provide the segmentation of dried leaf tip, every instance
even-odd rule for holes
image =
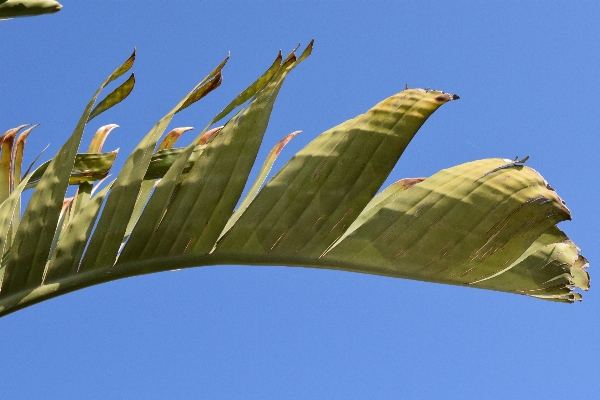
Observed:
[[[213,138],[222,130],[224,126],[220,126],[209,130],[203,134],[200,138],[197,143],[197,145],[203,145],[207,143]]]
[[[451,94],[443,93],[435,98],[436,101],[441,102],[445,102],[460,99],[460,97],[459,96],[455,94]]]
[[[278,157],[278,156],[287,143],[293,139],[294,137],[303,132],[300,130],[291,133],[279,142],[277,144],[273,149],[269,157],[274,158]]]
[[[440,102],[444,102],[461,99],[458,95],[444,92],[442,91],[435,90],[428,88],[415,88],[417,89],[412,89],[420,92],[431,93],[435,94],[439,93],[439,95],[433,100]],[[408,90],[408,85],[406,85],[404,90]]]
[[[88,153],[100,153],[105,142],[110,132],[114,129],[120,126],[116,124],[108,124],[100,127],[94,135],[88,149]]]
[[[173,146],[183,133],[195,129],[192,127],[178,127],[180,128],[175,128],[170,131],[161,142],[157,148],[157,151],[159,151],[172,148]]]

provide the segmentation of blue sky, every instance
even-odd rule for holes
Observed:
[[[41,123],[29,138],[26,156],[29,161],[50,142],[47,160],[67,138],[96,87],[137,47],[136,87],[128,100],[89,123],[84,145],[99,126],[112,122],[121,125],[108,139],[104,149],[121,148],[121,159],[175,103],[231,51],[222,86],[202,102],[177,115],[172,126],[204,127],[208,120],[270,65],[280,48],[285,53],[315,38],[314,54],[291,74],[278,97],[259,160],[283,137],[294,130],[304,131],[283,152],[275,169],[319,133],[358,114],[408,85],[460,94],[461,100],[445,105],[428,120],[401,159],[389,180],[430,175],[441,169],[480,158],[530,156],[527,164],[540,172],[566,201],[574,220],[560,224],[591,262],[592,287],[581,304],[563,305],[502,293],[342,272],[284,267],[205,267],[122,280],[65,295],[0,319],[3,348],[0,366],[0,397],[13,399],[200,398],[269,398],[412,399],[597,398],[600,394],[599,294],[594,286],[598,244],[598,156],[600,121],[596,99],[600,87],[599,4],[595,2],[365,2],[298,2],[86,1],[62,0],[63,10],[53,15],[0,22],[0,120],[3,130],[25,123]]]

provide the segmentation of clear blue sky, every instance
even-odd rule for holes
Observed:
[[[293,130],[304,130],[282,153],[283,161],[322,131],[356,115],[405,87],[428,87],[459,94],[462,100],[445,105],[426,123],[393,172],[391,179],[430,175],[440,169],[479,158],[531,156],[527,164],[540,172],[568,204],[574,220],[560,225],[591,261],[592,288],[578,305],[562,305],[509,294],[342,272],[283,267],[205,267],[122,280],[79,291],[29,308],[1,319],[0,399],[204,398],[209,399],[413,399],[600,398],[600,291],[594,286],[598,251],[599,144],[600,118],[597,101],[600,88],[600,2],[404,2],[322,2],[88,1],[62,0],[63,10],[53,15],[0,22],[0,130],[26,123],[41,123],[29,139],[28,160],[49,143],[48,159],[66,139],[95,88],[137,47],[136,88],[127,101],[89,123],[84,145],[99,125],[119,123],[104,147],[109,151],[120,146],[122,160],[154,123],[231,51],[222,86],[205,100],[178,115],[172,126],[202,126],[271,63],[280,48],[286,52],[315,38],[314,54],[290,75],[278,99],[259,159],[263,158],[274,143]]]

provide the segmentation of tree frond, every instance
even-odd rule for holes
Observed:
[[[88,120],[123,100],[134,86],[131,77],[93,108],[101,89],[127,71],[133,63],[135,54],[110,76],[92,98],[74,132],[55,157],[24,177],[20,176],[23,149],[30,127],[12,145],[21,125],[2,136],[0,227],[1,268],[0,316],[44,300],[96,284],[132,276],[194,266],[232,264],[300,266],[343,270],[516,293],[553,301],[573,302],[582,298],[574,289],[589,289],[588,262],[556,224],[571,217],[565,203],[536,171],[524,165],[525,160],[483,159],[443,170],[427,178],[406,178],[377,193],[419,128],[439,107],[459,96],[431,90],[407,89],[384,100],[365,113],[324,132],[291,158],[265,185],[266,177],[282,147],[299,132],[291,133],[271,150],[248,194],[239,202],[260,147],[277,96],[288,74],[312,52],[312,41],[301,55],[278,56],[268,70],[216,115],[188,147],[174,148],[175,141],[191,127],[175,128],[158,144],[173,116],[220,86],[226,58],[159,121],[133,151],[115,179],[94,195],[93,183],[108,176],[117,152],[102,152],[103,141],[116,124],[104,126],[95,135],[87,153],[76,153]],[[23,190],[36,188],[21,219],[19,203]],[[68,185],[79,185],[75,197],[64,199]],[[221,128],[208,128],[241,107]]]

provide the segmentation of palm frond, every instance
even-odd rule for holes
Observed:
[[[563,201],[537,172],[523,164],[525,160],[483,159],[443,170],[428,178],[405,178],[376,194],[418,129],[440,106],[459,97],[433,90],[407,89],[375,105],[371,110],[324,132],[300,151],[265,185],[266,177],[282,147],[299,132],[291,133],[272,149],[245,197],[239,201],[262,142],[277,95],[289,73],[312,52],[312,41],[300,56],[279,54],[268,70],[215,116],[186,148],[173,148],[180,135],[191,128],[175,128],[158,144],[173,116],[220,86],[225,59],[152,128],[127,159],[118,176],[94,195],[93,183],[106,179],[117,152],[102,152],[102,143],[115,125],[103,126],[95,135],[87,153],[76,153],[87,121],[125,99],[133,87],[133,75],[93,108],[101,89],[127,71],[133,63],[134,55],[106,80],[91,100],[74,132],[54,158],[21,178],[22,151],[30,127],[13,143],[23,125],[4,134],[0,164],[0,246],[3,256],[1,267],[0,315],[5,315],[32,304],[85,287],[125,277],[195,266],[231,264],[302,266],[343,270],[495,290],[564,302],[580,300],[582,295],[573,289],[589,289],[588,262],[556,224],[571,217]],[[22,218],[19,203],[23,190],[35,188]],[[68,185],[78,185],[76,196],[64,199]],[[209,129],[243,105],[221,128]]]

